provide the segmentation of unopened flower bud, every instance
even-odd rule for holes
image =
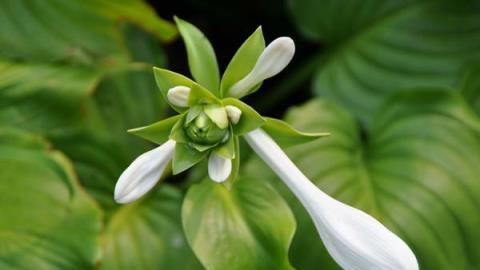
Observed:
[[[209,118],[205,112],[201,112],[196,118],[185,126],[185,132],[188,138],[193,142],[198,144],[207,145],[212,145],[223,141],[223,139],[227,136],[228,130],[227,128],[220,128]]]
[[[175,86],[177,87],[170,88],[167,93],[167,97],[169,102],[174,105],[180,107],[188,107],[188,105],[189,95],[191,90],[189,87],[183,86]]]
[[[235,106],[231,105],[227,105],[226,107],[225,105],[225,110],[226,110],[229,121],[233,124],[237,124],[239,122],[242,112],[240,109]]]
[[[241,80],[230,88],[230,96],[239,98],[247,94],[250,89],[264,80],[271,77],[275,76],[287,66],[293,57],[295,50],[295,45],[292,39],[288,37],[280,37],[271,42],[264,50],[258,59],[252,71]]]

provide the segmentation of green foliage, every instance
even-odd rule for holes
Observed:
[[[256,178],[244,178],[234,183],[230,190],[207,179],[189,189],[182,208],[182,217],[184,229],[189,242],[202,264],[208,269],[230,269],[234,270],[249,269],[267,270],[274,269],[293,269],[290,265],[287,258],[287,250],[295,229],[295,223],[294,218],[288,207],[278,193],[264,182]]]
[[[224,106],[230,105],[234,106],[240,109],[242,113],[240,117],[239,122],[234,125],[232,125],[234,134],[239,136],[262,126],[265,122],[264,118],[260,115],[252,108],[248,105],[237,99],[233,98],[226,98],[222,100]]]
[[[0,252],[0,269],[37,269],[41,270],[62,269],[95,269],[98,249],[98,234],[100,230],[101,220],[100,212],[94,202],[79,185],[74,175],[72,166],[61,153],[47,149],[49,145],[42,139],[27,133],[6,129],[0,129],[0,190],[1,198],[0,208],[1,216],[0,223],[2,248]]]
[[[462,75],[462,68],[465,63],[480,57],[480,22],[478,18],[479,6],[477,1],[359,1],[355,0],[345,1],[327,1],[293,0],[291,5],[295,20],[300,29],[311,37],[332,44],[327,54],[320,56],[321,65],[315,65],[313,88],[314,92],[340,104],[367,123],[371,122],[377,109],[391,93],[402,91],[407,88],[426,86],[454,86]]]
[[[191,74],[196,81],[216,95],[219,96],[219,88],[220,78],[218,66],[214,50],[211,44],[201,31],[191,24],[176,17],[175,18],[178,28],[183,39],[187,50],[188,60]]]
[[[262,127],[271,137],[275,138],[275,141],[282,147],[289,147],[294,145],[306,143],[311,142],[320,138],[331,135],[328,133],[311,133],[301,132],[293,128],[292,126],[285,122],[277,119],[271,118],[265,118],[265,123]]]
[[[154,191],[142,200],[123,207],[112,216],[111,221],[106,229],[105,236],[105,251],[102,269],[120,270],[143,269],[202,269],[200,265],[191,252],[180,225],[180,209],[183,196],[177,189],[167,185],[164,185]]]
[[[255,65],[258,58],[263,51],[265,47],[265,41],[263,35],[262,29],[260,26],[242,45],[238,50],[230,62],[225,71],[222,77],[221,86],[221,95],[226,97],[229,96],[229,90],[234,84],[242,79],[252,70]],[[259,89],[260,85],[255,88]]]
[[[174,25],[157,17],[152,9],[141,0],[108,1],[11,1],[0,2],[0,133],[0,205],[2,216],[0,220],[2,248],[0,252],[0,269],[123,269],[157,269],[165,267],[175,269],[201,269],[182,236],[180,219],[181,193],[173,187],[165,187],[153,195],[154,199],[143,200],[130,207],[139,210],[133,213],[126,208],[115,205],[112,194],[117,177],[135,157],[152,146],[126,133],[127,129],[157,121],[165,115],[166,104],[161,99],[161,92],[157,91],[151,71],[152,64],[163,66],[166,61],[158,40],[168,41],[175,37],[177,31]],[[150,251],[156,255],[145,260],[132,254],[144,254]],[[12,127],[37,133],[34,137],[25,131],[10,131]],[[60,152],[51,148],[60,150],[72,161],[73,167]],[[85,190],[81,188],[74,175],[78,175]],[[163,246],[165,254],[160,256],[159,250]],[[46,137],[50,143],[43,140],[38,135]],[[140,30],[150,31],[153,36]],[[171,238],[166,242],[167,233]]]
[[[307,144],[291,148],[287,154],[318,187],[344,202],[369,212],[408,242],[419,259],[421,269],[475,269],[480,265],[478,243],[480,236],[478,229],[480,197],[479,166],[480,140],[478,136],[480,122],[459,95],[436,89],[413,89],[391,99],[372,122],[372,127],[365,140],[363,132],[351,115],[333,103],[324,100],[311,102],[302,107],[290,111],[286,119],[297,128],[311,132],[330,130],[333,136]],[[323,265],[328,269],[339,269],[328,257],[319,239],[312,239],[317,232],[303,208],[285,187],[278,185],[291,205],[299,226],[291,251],[292,263],[300,269],[318,269],[318,265]],[[279,183],[266,167],[259,167],[258,161],[254,160],[249,164],[248,174]]]
[[[317,186],[337,199],[370,213],[405,240],[413,248],[422,269],[449,270],[480,269],[480,167],[480,65],[479,1],[362,0],[287,0],[291,22],[318,50],[300,52],[308,62],[298,61],[281,85],[284,91],[307,91],[295,86],[311,74],[314,99],[288,111],[286,122],[262,116],[242,101],[228,97],[229,88],[251,71],[266,45],[261,26],[244,42],[231,60],[221,78],[213,47],[200,30],[188,22],[175,18],[176,25],[158,17],[153,9],[142,0],[51,0],[45,1],[3,0],[0,6],[0,269],[29,270],[92,269],[209,269],[303,269],[340,269],[328,255],[308,215],[291,193],[259,159],[248,155],[237,137],[260,127],[269,133]],[[180,175],[162,182],[141,200],[126,206],[117,205],[112,198],[115,183],[121,173],[136,156],[169,139],[177,140],[172,167],[173,174],[178,174],[205,159],[211,151],[232,160],[232,173],[223,185],[204,179],[205,165],[186,178]],[[205,112],[211,125],[230,133],[228,140],[208,145],[191,143],[183,124],[190,124]],[[179,33],[185,44],[192,79],[164,69],[168,62],[161,43],[173,41]],[[168,89],[179,85],[191,87],[190,108],[181,108],[165,102]],[[242,111],[239,123],[230,126],[222,106],[233,105]],[[275,97],[286,93],[272,91],[272,99],[257,96],[260,105],[275,102]],[[170,118],[167,104],[181,114]]]

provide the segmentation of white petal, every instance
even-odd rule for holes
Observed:
[[[214,153],[211,153],[208,162],[208,169],[209,177],[214,181],[218,183],[224,182],[228,177],[231,173],[232,165],[231,159],[227,159],[218,155]]]
[[[239,98],[248,93],[246,92],[259,83],[268,78],[275,76],[285,68],[290,62],[293,57],[295,50],[295,45],[292,39],[288,37],[280,37],[271,42],[265,49],[259,57],[253,70],[241,80],[230,88],[230,96]]]
[[[331,255],[340,266],[347,270],[419,270],[418,264],[415,256],[406,243],[375,219],[364,212],[349,206],[332,198],[317,188],[293,163],[273,140],[260,128],[245,135],[247,142],[257,153],[279,176],[292,191],[305,207],[313,220],[320,235]]]
[[[175,147],[175,141],[170,140],[162,145],[137,157],[125,171],[120,176],[115,188],[114,197],[117,203],[129,203],[138,199],[151,189],[159,180],[166,166],[172,158]]]
[[[239,122],[242,112],[240,109],[235,106],[231,105],[226,105],[225,108],[228,118],[232,124],[236,124]]]
[[[188,103],[189,95],[191,90],[189,87],[183,86],[176,86],[172,88],[170,88],[167,92],[167,98],[170,103],[176,106],[181,107],[188,107]]]

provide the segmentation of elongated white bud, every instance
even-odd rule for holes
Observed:
[[[232,124],[236,124],[239,122],[242,112],[240,109],[235,106],[231,105],[226,105],[225,108],[229,120]]]
[[[129,203],[138,199],[154,187],[159,180],[166,166],[172,158],[175,147],[175,141],[170,140],[162,145],[137,157],[125,171],[121,175],[115,187],[114,198],[117,203]]]
[[[232,168],[232,164],[231,159],[227,159],[218,155],[214,153],[211,153],[208,162],[208,169],[209,177],[214,181],[218,183],[224,182],[227,179],[231,172]]]
[[[180,107],[188,107],[188,105],[189,95],[191,90],[189,87],[183,86],[176,86],[174,87],[169,89],[167,93],[167,97],[169,102],[174,105]]]
[[[341,267],[347,270],[369,270],[373,269],[390,270],[419,270],[418,264],[415,256],[406,243],[375,219],[366,213],[335,200],[317,188],[293,163],[273,140],[262,129],[257,129],[245,135],[246,140],[255,151],[276,173],[293,192],[309,213],[329,253]]]
[[[264,80],[276,75],[288,65],[293,57],[295,50],[295,45],[292,39],[288,37],[280,37],[271,42],[264,50],[258,59],[252,71],[241,80],[231,87],[230,92],[230,96],[239,98],[247,94],[250,89]]]

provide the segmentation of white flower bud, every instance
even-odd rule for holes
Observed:
[[[225,108],[229,121],[233,124],[237,124],[239,121],[242,114],[242,111],[238,108],[236,106],[230,105],[226,105]]]
[[[227,159],[221,156],[214,153],[211,153],[208,162],[208,169],[209,177],[214,181],[218,183],[224,182],[227,179],[231,172],[232,168],[232,164],[231,159]]]
[[[141,155],[133,161],[129,167],[122,173],[115,187],[114,196],[116,203],[129,203],[138,199],[150,190],[160,179],[161,175],[172,158],[176,143],[172,139],[162,145]]]
[[[271,42],[265,49],[259,57],[253,70],[241,80],[231,87],[230,92],[230,96],[239,98],[247,94],[250,89],[264,80],[271,77],[275,76],[287,66],[293,57],[295,50],[295,45],[292,39],[288,37],[280,37]]]
[[[169,89],[167,93],[167,97],[169,102],[174,105],[180,107],[188,107],[188,105],[189,95],[191,90],[189,87],[183,86],[176,86],[174,87]]]

